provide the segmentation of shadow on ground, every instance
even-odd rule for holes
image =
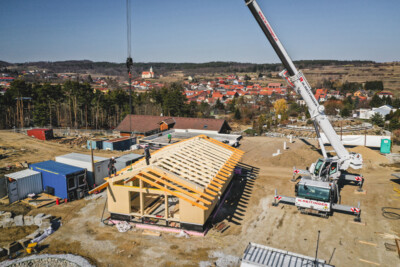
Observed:
[[[256,180],[259,173],[259,168],[254,167],[243,163],[239,163],[236,167],[241,169],[241,174],[236,174],[232,182],[230,191],[226,197],[225,201],[222,205],[219,212],[215,216],[212,221],[214,225],[225,220],[236,225],[241,225],[241,221],[243,220],[253,189],[255,180]]]

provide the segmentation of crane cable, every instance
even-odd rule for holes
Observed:
[[[131,0],[126,0],[126,8],[127,26],[127,52],[128,58],[131,58]]]

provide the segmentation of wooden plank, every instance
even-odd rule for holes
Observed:
[[[208,158],[208,159],[219,163],[220,164],[224,164],[226,162],[227,158],[226,156],[217,155],[211,151],[206,150],[202,148],[199,149],[195,152],[203,157]]]
[[[206,150],[212,151],[213,153],[221,155],[223,157],[228,157],[232,155],[234,153],[230,151],[226,151],[226,150],[221,148],[216,145],[214,145],[210,143],[204,142],[200,142],[200,144],[199,145],[203,147]]]
[[[221,190],[215,187],[210,184],[209,183],[208,188],[210,188],[217,192],[221,192],[219,191]]]
[[[199,172],[198,170],[193,173],[187,173],[185,176],[190,180],[195,181],[205,186],[208,184],[208,181],[202,178],[204,177]],[[178,165],[181,171],[182,169],[180,177],[181,176],[183,176],[185,172],[183,170],[191,169],[194,170],[188,166],[185,166],[170,158],[166,161],[168,161],[173,164],[175,164],[175,166],[174,170],[176,170],[176,168]],[[164,160],[163,163],[165,162]]]
[[[179,192],[188,196],[192,198],[202,202],[208,205],[209,205],[212,203],[195,195],[194,194],[184,190],[181,188],[164,180],[153,175],[147,172],[148,173],[141,173],[140,176],[143,177],[143,175],[147,175],[146,176],[151,178],[158,182],[168,186],[169,187],[173,188]]]
[[[228,155],[234,152],[230,149],[225,148],[227,147],[222,146],[219,144],[209,139],[207,140],[204,139],[200,142],[207,145],[208,146],[213,147],[213,148],[222,152]]]
[[[182,186],[188,189],[189,190],[199,194],[199,195],[204,197],[210,200],[214,200],[214,197],[208,195],[201,191],[189,186],[184,184],[177,180],[172,178],[167,175],[164,175],[157,171],[153,169],[152,168],[152,172],[153,172],[162,177],[172,182]]]
[[[220,172],[230,176],[232,172],[227,171],[221,168]]]
[[[210,154],[210,153],[204,150],[200,149],[199,148],[196,152],[196,154],[202,157],[204,157],[210,160],[217,162],[223,163],[227,160],[218,157],[214,154]],[[189,150],[184,149],[183,151],[185,152]],[[191,150],[190,152],[192,152]]]
[[[197,166],[192,162],[189,161],[182,156],[178,157],[178,155],[174,155],[170,157],[170,158],[174,159],[178,161],[178,160],[187,165],[188,167],[197,171],[202,175],[204,173],[205,173],[211,176],[214,176],[214,173],[210,173],[209,171],[205,171],[206,168],[207,170],[206,166],[202,165],[197,165]]]
[[[233,153],[229,151],[228,153],[225,151],[221,151],[220,149],[216,149],[215,147],[209,145],[209,144],[202,142],[195,145],[199,146],[198,147],[203,149],[204,150],[217,155],[223,158],[229,157],[229,156]]]
[[[148,214],[150,214],[160,206],[163,204],[164,200],[165,199],[160,198],[159,200],[150,207],[146,208],[144,212]]]
[[[221,180],[216,177],[215,177],[212,179],[223,185],[224,183],[225,185],[225,181],[223,180]]]
[[[228,178],[230,177],[230,173],[229,175],[224,173],[220,171],[219,171],[216,176],[217,178],[218,176],[218,175],[223,177]]]
[[[152,231],[148,230],[144,230],[142,233],[143,235],[152,236],[160,237],[161,235],[161,233],[159,232]]]
[[[222,176],[218,174],[214,177],[216,177],[222,180],[226,181],[227,179],[227,178]]]
[[[204,188],[208,185],[208,183],[202,182],[203,183],[197,182],[197,181],[193,179],[193,177],[186,174],[182,172],[172,168],[169,164],[162,162],[158,165],[158,167],[162,167],[162,169],[164,169],[172,173],[176,174],[176,175],[186,179],[191,182],[196,183]],[[164,166],[167,165],[168,167]]]
[[[148,183],[160,189],[164,190],[173,195],[190,203],[204,210],[207,210],[208,208],[187,198],[166,188],[146,178],[142,176],[139,178],[141,179],[147,183]]]
[[[216,186],[221,189],[223,186],[215,181],[213,179],[212,181],[211,179],[210,184],[212,184]]]
[[[359,261],[362,262],[374,265],[379,266],[380,266],[380,264],[375,262],[370,261],[359,258]]]
[[[220,160],[220,162],[216,161],[212,158],[205,155],[199,151],[193,152],[189,150],[182,150],[182,154],[183,153],[191,160],[200,161],[205,163],[206,164],[212,164],[209,167],[213,168],[214,170],[217,169],[218,171],[219,167],[216,167],[219,165],[224,161]]]
[[[168,180],[179,185],[184,187],[188,190],[192,191],[204,197],[209,199],[210,200],[214,200],[214,198],[213,197],[208,195],[203,192],[192,187],[190,187],[170,177],[167,176],[169,175],[164,175],[161,173],[152,169],[151,171],[163,178]]]
[[[373,246],[375,246],[376,248],[377,244],[376,243],[372,243],[360,240],[358,242],[362,244]]]
[[[219,141],[215,139],[209,138],[211,139],[206,139],[211,142],[219,145],[236,153],[242,154],[246,153],[245,152],[239,149],[233,147],[229,145]]]
[[[152,170],[154,170],[158,172],[163,176],[167,176],[169,178],[173,179],[173,181],[178,181],[186,187],[195,189],[199,191],[203,192],[205,188],[206,187],[195,182],[180,176],[163,168],[154,165],[149,168]]]
[[[206,192],[212,195],[216,196],[219,195],[215,192],[206,188],[205,191]]]
[[[189,153],[185,153],[185,156],[179,154],[175,154],[174,156],[182,159],[183,160],[192,164],[200,163],[202,164],[198,165],[202,169],[206,169],[208,170],[210,174],[215,175],[217,171],[214,167],[213,169],[213,165],[211,161],[207,161],[209,162],[199,159],[201,158],[192,158]]]
[[[90,191],[89,190],[89,194],[91,194],[97,191],[99,191],[107,187],[108,187],[109,183],[108,181],[104,183],[95,188]]]
[[[233,151],[237,150],[231,146],[217,140],[212,138],[208,138],[210,139],[207,139],[207,141],[214,143],[227,149]]]

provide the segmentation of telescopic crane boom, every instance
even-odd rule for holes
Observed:
[[[273,29],[263,13],[256,0],[245,0],[246,4],[255,18],[286,69],[281,74],[282,77],[286,79],[289,84],[304,100],[307,106],[312,119],[317,122],[318,126],[322,129],[336,153],[340,163],[340,169],[345,170],[349,167],[356,169],[362,168],[362,155],[348,152],[341,142],[339,137],[336,133],[324,112],[324,106],[320,105],[313,94],[310,86],[302,72],[298,71]]]
[[[314,124],[321,147],[324,158],[312,164],[310,168],[306,170],[294,169],[294,175],[301,175],[301,180],[296,184],[295,188],[296,198],[279,195],[275,189],[275,198],[274,205],[278,205],[277,201],[289,204],[294,204],[303,213],[309,213],[327,216],[334,211],[349,213],[356,215],[355,220],[359,221],[361,212],[359,202],[357,207],[342,205],[340,203],[340,189],[339,182],[348,181],[357,184],[361,189],[364,179],[361,175],[350,174],[345,171],[350,167],[356,169],[362,168],[362,155],[354,153],[349,153],[341,142],[339,138],[324,112],[324,107],[318,103],[313,94],[310,86],[302,72],[298,71],[261,9],[255,0],[244,0],[248,7],[283,64],[285,68],[280,74],[296,92],[302,97],[306,104]],[[328,157],[322,143],[318,128],[322,130],[336,153],[335,157]]]

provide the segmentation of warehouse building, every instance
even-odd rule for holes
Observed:
[[[108,197],[108,210],[111,214],[112,219],[124,220],[179,228],[201,232],[205,231],[207,223],[211,215],[218,205],[220,200],[230,183],[234,175],[234,169],[244,152],[204,135],[200,135],[163,148],[155,152],[151,157],[150,165],[146,165],[146,161],[143,159],[124,169],[115,178],[109,178],[106,183],[98,187],[94,191],[107,187]]]

